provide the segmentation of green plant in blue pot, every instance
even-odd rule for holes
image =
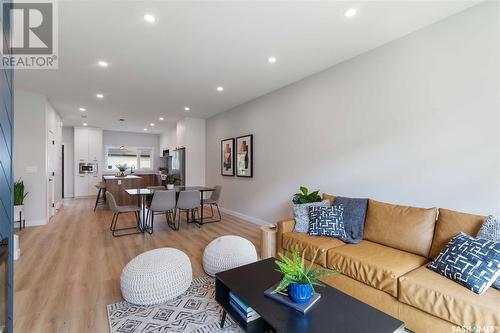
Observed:
[[[322,287],[325,285],[319,281],[320,277],[337,273],[333,270],[313,267],[317,256],[317,250],[309,265],[305,263],[304,253],[301,254],[297,247],[294,247],[291,252],[291,256],[289,257],[280,253],[281,260],[277,260],[275,261],[278,267],[278,271],[282,273],[282,279],[278,285],[274,290],[273,293],[278,293],[287,294],[293,302],[300,303],[305,303],[310,300],[314,293],[314,286],[318,286]]]

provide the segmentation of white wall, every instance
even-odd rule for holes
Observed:
[[[74,196],[74,127],[63,127],[62,132],[62,143],[64,144],[65,148],[64,168],[65,172],[64,177],[64,197],[69,198]]]
[[[159,142],[159,134],[148,134],[127,132],[113,131],[103,130],[103,144],[104,148],[111,145],[114,146],[118,146],[125,145],[123,146],[142,147],[154,147],[153,160],[153,164],[156,172],[159,165],[159,153],[160,149]],[[103,170],[104,174],[106,171],[104,168]],[[105,157],[103,160],[105,161]],[[105,149],[104,152],[105,155]]]
[[[22,178],[29,193],[25,201],[25,209],[26,225],[30,226],[35,225],[46,224],[48,211],[47,177],[49,164],[47,150],[49,130],[53,132],[56,143],[56,149],[61,143],[61,118],[54,110],[43,95],[16,90],[14,98],[14,179]],[[61,195],[60,153],[56,154],[54,164],[56,168],[55,193],[56,202]]]
[[[187,117],[177,123],[176,130],[177,146],[186,148],[185,164],[186,180],[186,186],[201,186],[205,185],[206,161],[206,123],[205,119]]]
[[[301,185],[339,195],[374,198],[382,201],[426,207],[435,206],[482,214],[500,214],[499,105],[499,56],[498,3],[487,2],[284,88],[211,118],[207,120],[207,185],[223,185],[222,206],[259,222],[271,222],[290,216],[291,197]],[[254,179],[220,176],[220,139],[254,133]]]

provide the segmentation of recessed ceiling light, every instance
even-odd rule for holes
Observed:
[[[159,117],[159,120],[162,121],[164,120],[164,117]]]
[[[185,112],[186,111],[190,111],[190,107],[186,107],[188,106],[184,107]]]
[[[276,57],[269,57],[268,60],[269,63],[275,63],[277,61]]]
[[[96,97],[100,99],[101,99],[105,96],[104,95],[99,93],[100,94],[96,94]]]
[[[223,92],[224,88],[222,86],[218,86],[217,89],[218,92]]]
[[[80,107],[79,110],[80,111],[84,112],[85,111],[87,110],[83,107]]]
[[[355,10],[357,9],[352,8],[350,9],[348,9],[344,14],[345,17],[351,17],[355,16],[357,11]]]
[[[145,131],[148,131],[148,129],[146,128],[142,129]]]
[[[98,65],[102,67],[108,67],[108,63],[104,61],[103,62],[102,60],[98,62]]]
[[[156,19],[153,15],[149,14],[145,14],[144,17],[145,21],[149,23],[154,23]]]
[[[154,127],[155,125],[155,123],[150,123],[150,126]]]
[[[85,122],[84,121],[83,126],[87,126],[89,125]]]

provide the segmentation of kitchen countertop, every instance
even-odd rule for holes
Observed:
[[[136,179],[141,179],[142,177],[135,175],[127,175],[123,177],[118,177],[114,175],[106,175],[102,177],[106,180],[113,180]]]

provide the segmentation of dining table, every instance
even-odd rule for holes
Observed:
[[[152,235],[153,229],[152,225],[149,225],[146,219],[147,213],[147,197],[153,195],[157,188],[153,189],[147,188],[133,188],[129,189],[125,189],[128,195],[133,196],[138,198],[138,204],[141,209],[141,219],[139,227],[142,233],[147,232]],[[211,187],[201,186],[174,186],[174,190],[176,191],[176,198],[181,191],[200,191],[200,217],[198,221],[195,217],[193,212],[192,219],[187,223],[195,223],[200,226],[206,223],[216,222],[214,221],[204,221],[203,202],[205,192],[206,193],[215,191],[215,188]]]

